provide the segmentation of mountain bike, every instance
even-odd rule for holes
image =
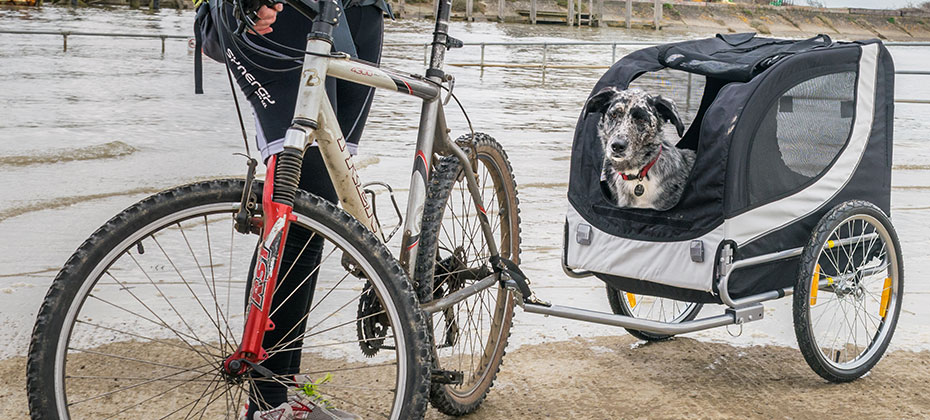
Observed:
[[[517,191],[508,157],[497,140],[473,131],[453,142],[449,136],[441,97],[444,90],[452,96],[453,78],[442,70],[445,51],[463,44],[447,34],[451,0],[439,0],[429,68],[424,77],[388,69],[331,52],[333,29],[340,9],[334,0],[320,1],[318,13],[311,13],[301,1],[286,2],[313,18],[312,35],[307,40],[293,125],[287,132],[283,152],[268,159],[265,181],[255,180],[256,162],[251,159],[247,179],[225,179],[194,183],[155,194],[122,211],[91,235],[68,260],[51,286],[38,314],[29,352],[27,374],[30,411],[34,419],[107,418],[238,418],[252,385],[267,380],[287,385],[365,418],[413,419],[423,417],[428,401],[448,415],[473,412],[484,399],[498,372],[511,327],[516,290],[527,290],[519,270],[520,236]],[[414,96],[423,101],[406,214],[398,259],[389,253],[370,186],[361,182],[324,89],[327,76]],[[298,338],[263,348],[265,333],[276,328],[269,316],[303,287],[311,289],[310,311],[296,325]],[[298,189],[303,152],[315,140],[337,191],[341,207]],[[292,273],[282,262],[286,241],[302,245],[296,259],[316,262],[311,273],[292,290],[275,287]],[[277,374],[261,364],[276,352],[302,358],[300,377]],[[260,3],[237,2],[241,23],[248,28]],[[313,241],[324,244],[319,255],[303,255]]]

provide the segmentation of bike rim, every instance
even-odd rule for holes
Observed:
[[[837,370],[854,370],[870,362],[886,341],[898,312],[899,271],[897,250],[886,227],[875,216],[860,214],[845,219],[836,226],[821,246],[817,259],[812,267],[807,306],[809,312],[808,323],[818,356],[823,362]],[[843,244],[843,239],[859,238],[849,244]]]
[[[234,393],[229,391],[233,386],[225,387],[224,391],[219,391],[221,382],[218,378],[218,365],[210,366],[211,362],[215,364],[220,363],[222,359],[234,350],[240,337],[244,320],[238,322],[232,321],[235,317],[232,311],[228,311],[226,319],[218,315],[226,325],[219,325],[218,343],[208,342],[199,338],[196,331],[211,330],[215,333],[217,328],[215,324],[209,325],[204,329],[198,325],[185,325],[184,331],[178,323],[174,323],[178,326],[171,333],[178,338],[177,342],[172,341],[169,337],[152,336],[153,332],[143,330],[111,328],[111,332],[118,334],[128,335],[143,339],[150,345],[157,344],[165,349],[169,347],[176,351],[180,348],[187,347],[191,356],[202,359],[192,367],[178,366],[176,362],[170,361],[147,360],[147,364],[155,368],[164,368],[173,369],[161,374],[152,375],[154,378],[118,377],[89,378],[84,375],[69,375],[67,370],[69,363],[66,359],[78,353],[85,354],[93,354],[125,364],[140,363],[142,359],[124,354],[108,354],[95,350],[103,347],[98,345],[89,350],[95,353],[90,353],[86,349],[82,349],[77,345],[71,348],[71,344],[75,336],[75,325],[79,324],[88,325],[94,330],[99,330],[100,320],[78,318],[90,298],[100,301],[105,300],[93,295],[100,293],[101,286],[107,286],[106,282],[100,282],[106,277],[112,279],[115,283],[108,286],[117,286],[120,290],[127,290],[144,287],[143,281],[135,282],[120,282],[110,271],[115,269],[115,264],[121,257],[132,254],[134,247],[138,253],[137,243],[148,239],[155,238],[159,235],[172,229],[172,226],[177,226],[177,232],[184,238],[184,225],[192,220],[203,218],[206,231],[214,228],[210,225],[219,220],[225,220],[229,230],[230,241],[235,241],[237,235],[232,228],[232,215],[238,208],[238,203],[214,203],[184,210],[159,219],[138,230],[108,253],[87,277],[94,279],[93,281],[84,281],[66,315],[57,347],[55,362],[55,388],[58,407],[59,417],[63,419],[71,418],[71,408],[79,404],[90,403],[95,400],[123,393],[124,397],[133,393],[125,394],[135,389],[142,389],[150,383],[169,382],[172,388],[180,388],[181,385],[196,382],[202,385],[206,382],[213,385],[212,390],[209,384],[203,387],[202,393],[191,408],[195,416],[202,411],[201,416],[221,398],[216,396],[218,391],[224,393],[227,416],[237,417],[240,407],[231,405],[230,400],[236,400],[235,404],[247,401],[247,388],[240,385]],[[376,391],[393,392],[395,397],[390,400],[391,418],[398,418],[400,409],[403,405],[404,393],[406,385],[407,359],[405,340],[403,329],[392,329],[392,336],[386,339],[393,339],[395,345],[391,350],[396,357],[394,363],[378,366],[386,368],[379,370],[394,375],[394,388],[380,388]],[[323,224],[298,213],[294,213],[297,217],[296,223],[309,229],[323,236],[336,254],[338,249],[349,253],[365,273],[377,273],[370,263],[364,258],[360,251]],[[79,382],[92,379],[106,380],[111,379],[115,381],[126,380],[134,381],[128,385],[116,388],[114,393],[89,397],[83,397],[75,401],[68,402],[67,391],[78,389]],[[335,398],[332,402],[337,405],[343,404],[345,409],[358,411],[359,407],[352,407],[351,402],[335,396],[346,393],[341,391],[332,391],[339,387],[348,386],[343,384],[332,384],[327,390],[327,385],[322,385],[317,389],[330,399]],[[180,285],[162,281],[156,281],[150,278],[152,283],[162,288],[158,293],[167,300],[171,292],[179,287],[170,287]],[[241,294],[237,296],[227,296],[226,310],[236,308],[240,311],[243,307],[242,300],[245,296]],[[376,281],[371,281],[373,289],[378,296],[388,296],[388,291],[380,278]],[[361,371],[371,371],[359,362],[347,362],[343,367],[344,371],[356,370]],[[330,289],[326,287],[320,287],[320,292],[327,291],[333,296],[346,295],[345,290],[341,290],[343,286],[337,284]],[[397,313],[397,309],[393,307],[385,313],[390,319],[391,325],[402,325]],[[312,368],[308,369],[304,366],[302,372],[318,377],[326,372],[326,370],[318,371]],[[182,324],[192,324],[192,319],[185,320],[181,310],[172,309]],[[240,279],[248,273],[249,256],[244,262],[238,261],[239,269],[244,263],[246,269],[243,275],[241,270],[236,270]],[[179,407],[163,408],[167,411],[177,410],[178,415],[188,414],[185,406]],[[322,306],[327,296],[316,295],[314,299],[314,305]],[[213,255],[209,264],[211,271],[221,265],[218,260],[212,260],[217,256]],[[232,259],[234,253],[230,252],[228,269],[231,274],[234,266],[237,262]],[[212,298],[216,305],[220,305],[216,286],[214,284]],[[194,281],[185,280],[183,275],[177,274],[182,278],[181,282],[186,284],[186,288],[194,287]],[[179,263],[172,263],[170,270],[187,272],[184,267],[178,267]],[[151,240],[146,247],[163,248],[160,242]],[[336,328],[324,323],[325,319],[315,326],[323,330],[327,328]],[[381,303],[393,306],[391,299],[380,298]],[[202,408],[195,405],[204,400],[209,393],[210,397]],[[181,378],[181,374],[173,375],[178,372],[194,374],[193,379],[189,376]],[[195,286],[199,290],[210,289],[210,284]],[[319,336],[320,340],[331,339],[324,335],[328,331],[324,331]],[[240,238],[250,238],[253,242],[258,236],[250,236],[240,236]],[[151,249],[150,252],[165,253],[163,249]],[[167,329],[172,329],[168,321],[163,321]],[[168,392],[156,394],[153,399],[167,394]],[[307,324],[308,331],[312,330],[310,320]],[[310,351],[306,341],[303,350]],[[320,347],[333,344],[330,342],[324,342]],[[245,280],[241,280],[243,294]],[[198,269],[204,269],[198,265],[205,261],[197,262]],[[191,292],[194,301],[197,293]],[[189,343],[183,344],[185,338],[189,339]],[[73,384],[65,384],[69,378]],[[210,294],[205,294],[204,298],[209,299]],[[231,283],[226,291],[232,290]],[[353,387],[365,390],[363,386]],[[270,348],[269,354],[276,351]],[[149,321],[157,318],[150,316]],[[117,302],[108,302],[111,306]],[[210,310],[215,308],[205,305]],[[338,256],[330,259],[338,260]],[[123,415],[118,412],[114,416]],[[204,280],[208,279],[205,272]],[[127,294],[126,299],[132,299]],[[225,343],[223,335],[227,336]],[[233,277],[230,273],[230,282]],[[172,258],[166,254],[167,259]],[[211,221],[211,216],[216,217]],[[144,276],[149,277],[151,273]],[[358,292],[354,290],[351,294]],[[310,335],[304,337],[309,339]],[[185,241],[190,239],[185,237]],[[324,250],[324,255],[328,252]]]
[[[618,299],[628,314],[635,318],[651,320],[662,322],[677,323],[684,321],[699,303],[680,301],[666,298],[644,295],[640,295],[628,292],[617,290]]]

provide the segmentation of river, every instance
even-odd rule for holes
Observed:
[[[205,63],[205,95],[193,95],[192,54],[185,40],[168,40],[163,56],[158,40],[70,37],[67,53],[62,51],[61,36],[0,35],[0,190],[9,192],[0,203],[0,358],[24,355],[37,308],[57,270],[84,239],[111,216],[154,191],[200,179],[244,174],[243,146],[222,65]],[[523,264],[541,298],[562,304],[608,311],[603,286],[596,280],[566,278],[559,267],[572,129],[587,94],[603,69],[550,69],[544,82],[538,69],[450,68],[457,81],[455,90],[479,131],[490,133],[504,145],[514,166],[522,208]],[[893,187],[893,218],[902,239],[907,278],[903,312],[891,349],[930,349],[930,331],[924,327],[930,313],[929,259],[930,211],[929,105],[901,104],[897,106]],[[381,180],[406,190],[420,104],[410,97],[386,94],[377,95],[357,160],[365,180]],[[3,29],[191,34],[193,12],[47,8],[0,10]],[[450,32],[468,43],[511,41],[667,41],[696,36],[615,29],[455,22]],[[780,344],[794,346],[789,298],[768,305],[767,319],[747,326],[740,337],[731,337],[722,329],[691,336],[738,345]],[[512,341],[514,346],[575,337],[619,334],[623,331],[518,313]],[[553,63],[610,64],[612,50],[606,47],[550,47],[548,54]],[[386,42],[429,42],[430,21],[390,21],[386,27]],[[383,58],[387,66],[422,72],[423,48],[387,46]],[[487,47],[487,61],[531,63],[541,57],[540,47]],[[926,70],[930,47],[891,47],[897,68]],[[930,100],[930,77],[898,76],[897,97]],[[470,47],[448,53],[448,62],[476,62],[479,49]],[[466,132],[465,121],[453,107],[448,112],[453,134]],[[651,86],[682,98],[682,86],[659,81]],[[618,57],[635,47],[617,47]],[[705,315],[719,309],[705,308]]]

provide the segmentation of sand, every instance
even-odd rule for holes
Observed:
[[[495,386],[483,406],[467,419],[524,419],[547,418],[576,419],[659,418],[787,418],[791,419],[870,418],[927,418],[930,413],[930,352],[897,351],[889,353],[867,376],[849,384],[828,384],[809,369],[797,349],[777,346],[736,347],[684,338],[658,343],[639,342],[627,334],[613,337],[586,338],[524,346],[507,355]],[[25,357],[0,360],[0,419],[27,418],[24,384]],[[431,408],[426,419],[448,418]],[[112,401],[100,401],[98,408],[105,410]]]

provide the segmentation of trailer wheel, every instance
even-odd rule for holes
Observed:
[[[793,310],[795,331],[799,347],[808,364],[820,376],[832,382],[849,382],[867,373],[882,357],[891,339],[899,316],[903,293],[903,261],[898,238],[887,216],[877,207],[868,201],[846,201],[835,207],[820,220],[802,254],[797,283],[794,290]]]

